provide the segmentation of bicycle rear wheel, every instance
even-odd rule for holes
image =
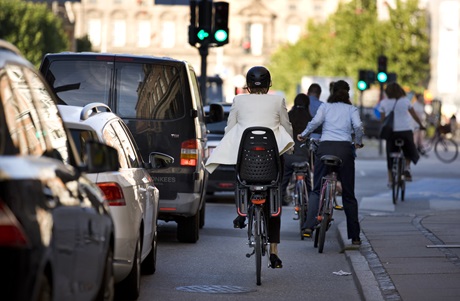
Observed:
[[[401,178],[401,184],[400,182],[401,192],[401,201],[403,202],[405,198],[405,196],[406,182],[404,178]]]
[[[304,237],[302,233],[302,227],[306,220],[307,216],[308,200],[308,196],[307,185],[305,181],[301,181],[296,185],[296,189],[298,189],[297,193],[299,209],[299,227],[301,240],[304,240]]]
[[[261,285],[261,278],[262,256],[262,248],[263,248],[261,231],[262,227],[262,222],[261,220],[263,217],[260,206],[256,206],[255,211],[255,215],[254,228],[255,234],[254,232],[255,248],[256,272],[256,283],[257,285]]]
[[[321,211],[321,218],[319,231],[318,236],[318,252],[321,253],[323,252],[325,242],[326,232],[328,229],[328,227],[330,219],[330,213],[328,212],[328,208],[329,204],[331,204],[333,196],[332,193],[333,193],[333,189],[331,189],[331,184],[332,183],[328,182],[326,189]]]
[[[440,139],[435,143],[434,150],[434,151],[439,160],[445,163],[449,163],[454,161],[457,158],[458,154],[458,146],[455,141],[451,139],[447,139],[443,138],[444,139]]]
[[[399,185],[398,184],[398,176],[399,170],[398,165],[399,167],[399,162],[393,162],[392,175],[392,198],[393,204],[396,204],[397,203],[398,193],[398,189]],[[397,158],[393,158],[393,160],[400,160]]]
[[[322,219],[320,225],[318,237],[318,252],[321,253],[323,252],[325,242],[327,227],[328,229],[329,217],[329,213],[325,213],[322,215]]]

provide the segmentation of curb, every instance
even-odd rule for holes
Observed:
[[[371,270],[365,257],[361,254],[359,246],[354,246],[348,243],[346,225],[346,221],[339,223],[338,226],[338,240],[342,250],[350,263],[353,273],[353,275],[356,285],[363,300],[381,301],[385,301],[375,276]],[[369,244],[363,233],[361,231],[362,244]]]

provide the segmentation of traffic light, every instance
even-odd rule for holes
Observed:
[[[368,86],[367,79],[367,70],[359,70],[359,76],[357,84],[357,88],[361,91],[363,91],[369,88]]]
[[[201,45],[209,44],[211,35],[212,5],[212,1],[200,1],[190,0],[190,14],[191,12],[190,23],[188,32],[189,38],[189,44],[195,47],[197,43]]]
[[[361,91],[363,91],[370,88],[370,85],[374,83],[375,79],[375,72],[371,70],[359,70],[359,75],[357,84],[357,88]]]
[[[196,35],[198,40],[198,43],[202,44],[209,43],[211,31],[212,9],[212,2],[210,1],[203,1],[203,0],[199,2],[199,22],[198,27],[196,31]]]
[[[195,46],[198,42],[196,33],[197,31],[197,17],[196,19],[197,13],[197,9],[196,2],[195,0],[191,0],[190,3],[190,24],[188,28],[188,41],[191,46]]]
[[[214,5],[214,21],[212,29],[211,39],[211,43],[216,45],[213,46],[219,47],[224,45],[229,42],[229,30],[228,26],[229,6],[229,2],[216,2],[212,5]]]
[[[380,83],[384,83],[387,82],[388,77],[387,70],[387,57],[383,55],[382,55],[378,57],[378,64],[377,79]]]

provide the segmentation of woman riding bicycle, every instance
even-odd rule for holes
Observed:
[[[338,171],[338,178],[342,183],[342,198],[344,210],[346,215],[348,238],[351,239],[353,244],[357,245],[361,244],[360,235],[360,226],[358,218],[358,205],[354,190],[355,184],[355,148],[359,148],[363,147],[362,141],[363,133],[363,129],[358,109],[351,104],[349,93],[350,87],[345,81],[341,80],[334,83],[333,92],[326,103],[320,107],[316,115],[303,132],[296,137],[300,141],[304,141],[318,126],[322,125],[322,133],[320,142],[316,155],[314,173],[314,186],[313,190],[310,194],[308,207],[307,220],[303,227],[303,235],[306,237],[311,237],[314,227],[318,224],[316,218],[318,211],[321,186],[321,180],[328,173],[327,166],[319,159],[324,155],[334,155],[338,157],[342,160],[342,164]],[[352,135],[354,135],[355,145],[352,144],[353,140]]]
[[[211,174],[219,164],[224,164],[235,165],[237,162],[237,156],[242,134],[246,128],[256,126],[268,127],[273,130],[276,138],[280,155],[291,149],[294,144],[291,124],[289,119],[284,97],[272,94],[267,94],[271,85],[271,76],[269,71],[263,66],[255,66],[250,69],[246,76],[246,80],[247,88],[250,94],[242,94],[235,96],[228,118],[224,136],[206,162],[206,168]],[[277,246],[280,241],[280,215],[269,218],[268,225],[268,231],[270,247],[270,262],[272,268],[282,268],[282,262],[278,256]],[[239,215],[234,221],[234,228],[245,228],[245,218]],[[264,206],[267,211],[266,216],[270,216],[268,206]],[[281,168],[281,177],[283,174],[283,168]]]
[[[411,181],[412,177],[410,171],[410,165],[411,161],[415,164],[417,163],[420,157],[414,142],[412,119],[416,121],[422,131],[425,129],[422,124],[404,90],[398,83],[394,82],[393,83],[389,83],[385,89],[385,92],[388,98],[382,100],[380,106],[381,120],[383,121],[388,114],[392,111],[394,111],[394,118],[393,133],[390,138],[386,140],[387,169],[388,171],[388,186],[391,187],[392,177],[392,162],[390,153],[394,152],[398,152],[398,148],[395,144],[396,139],[401,139],[405,142],[402,147],[405,158],[405,168],[404,175],[406,181]]]
[[[293,137],[295,137],[303,131],[307,125],[312,119],[309,108],[310,102],[309,96],[303,93],[299,93],[294,100],[294,105],[288,113],[290,122],[291,122],[293,130]],[[294,147],[294,154],[285,154],[284,174],[282,182],[283,204],[286,205],[290,202],[286,202],[286,190],[290,179],[294,170],[291,163],[298,162],[308,161],[309,155],[308,147],[303,143],[297,140],[296,139]],[[309,185],[306,186],[310,189]]]

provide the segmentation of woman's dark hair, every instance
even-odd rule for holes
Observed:
[[[388,98],[397,99],[406,96],[406,92],[403,89],[398,83],[394,82],[390,83],[389,83],[385,89],[385,92],[388,97]]]
[[[303,131],[306,127],[308,123],[312,118],[309,108],[310,102],[309,96],[303,93],[299,93],[294,100],[294,105],[288,114],[293,128],[293,133],[295,137]]]
[[[349,93],[347,90],[341,89],[337,91],[336,91],[332,94],[329,97],[327,102],[330,103],[337,103],[341,102],[346,104],[350,104],[351,105]]]
[[[331,94],[326,102],[331,103],[341,102],[352,105],[349,94],[350,88],[349,84],[345,81],[343,80],[339,80],[335,82],[334,81],[331,90]]]

